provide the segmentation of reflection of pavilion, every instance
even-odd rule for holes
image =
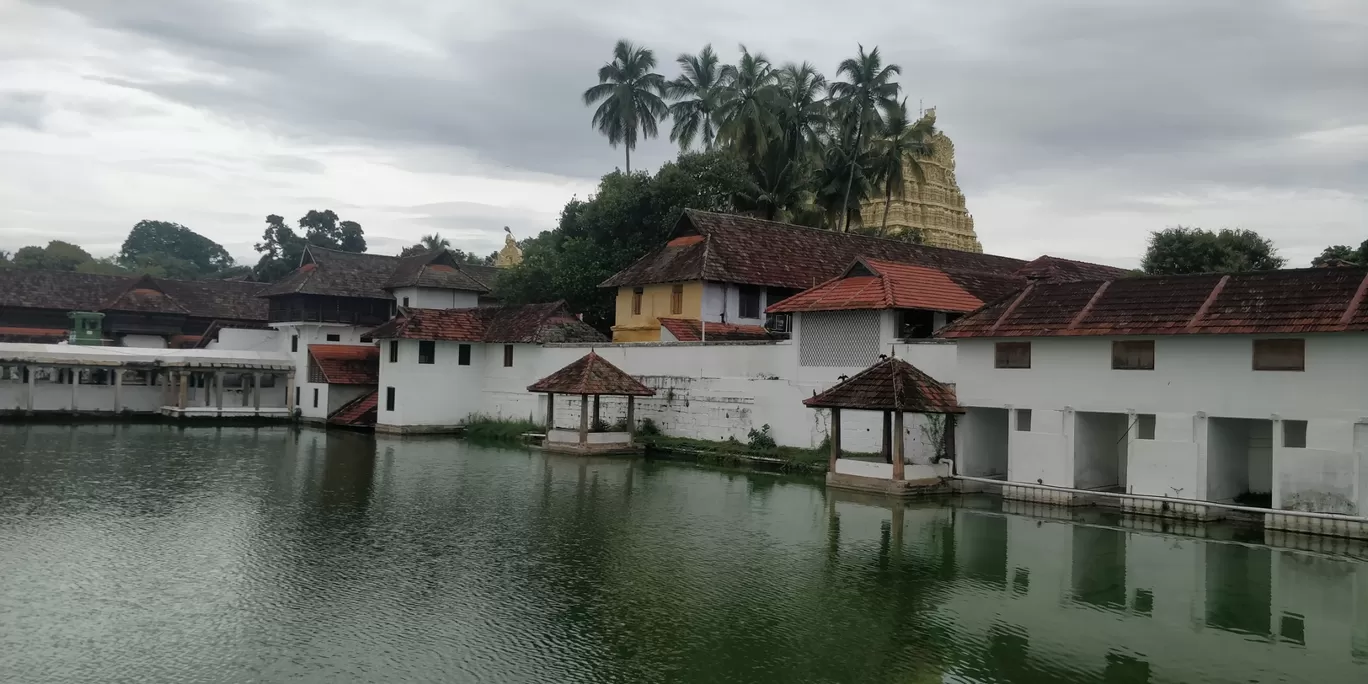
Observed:
[[[1047,521],[987,510],[926,504],[909,506],[829,490],[833,553],[853,553],[877,543],[895,558],[930,560],[933,567],[953,566],[953,588],[934,610],[955,625],[968,649],[980,646],[993,653],[985,667],[1004,667],[999,651],[1013,651],[1031,663],[1071,663],[1073,667],[1102,674],[1106,681],[1182,681],[1199,671],[1204,682],[1243,682],[1289,674],[1302,681],[1334,681],[1350,668],[1368,665],[1368,564],[1336,557],[1234,542],[1163,536],[1100,524]]]

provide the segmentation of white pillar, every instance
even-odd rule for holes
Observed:
[[[260,389],[261,387],[262,373],[252,373],[252,395],[254,411],[259,414],[261,406],[261,394]]]
[[[29,413],[33,412],[35,407],[36,385],[36,372],[37,368],[32,366],[25,366],[23,371],[27,374],[26,382],[27,388],[26,406]]]
[[[223,383],[224,375],[223,371],[215,371],[212,375],[215,391],[215,406],[217,411],[221,412],[223,408]]]
[[[112,371],[114,375],[114,405],[113,409],[115,413],[122,411],[122,398],[123,376],[122,369],[115,367]]]
[[[70,375],[71,390],[70,397],[70,409],[73,413],[77,411],[78,406],[77,391],[79,384],[79,368],[70,368]]]

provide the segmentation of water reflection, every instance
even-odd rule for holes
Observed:
[[[1368,673],[1368,566],[1356,560],[1249,544],[1143,532],[1112,516],[1058,521],[1006,513],[992,500],[894,505],[886,500],[823,490],[808,480],[631,459],[592,459],[480,447],[456,441],[306,431],[57,426],[0,428],[0,432],[0,681],[303,681],[806,682],[1132,682],[1363,681]]]

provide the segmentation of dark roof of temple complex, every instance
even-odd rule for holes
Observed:
[[[954,389],[936,380],[902,359],[889,357],[821,393],[804,400],[805,405],[814,408],[840,408],[844,409],[930,413],[961,413]]]
[[[592,351],[590,353],[528,387],[527,391],[587,395],[653,396],[655,392]]]
[[[805,227],[733,215],[686,210],[674,230],[672,239],[603,283],[603,288],[698,280],[805,289],[840,275],[849,264],[861,257],[947,270],[1011,276],[1028,264],[1018,259],[914,244],[902,241]],[[1109,277],[1122,273],[1116,269]]]
[[[1314,268],[1229,274],[1130,277],[1097,282],[1034,283],[1014,297],[1003,299],[942,329],[937,336],[948,338],[1128,335],[1313,333],[1318,332],[1368,331],[1368,268]]]
[[[1121,268],[1086,262],[1077,261],[1045,255],[1029,262],[1015,272],[1015,274],[1032,280],[1044,280],[1057,282],[1114,279],[1128,275],[1129,271]]]
[[[259,321],[267,320],[267,302],[258,296],[265,286],[259,283],[227,280],[182,281],[134,275],[104,275],[57,271],[11,269],[0,269],[0,307],[106,312],[119,311],[172,314],[211,319]]]
[[[767,313],[869,309],[919,309],[948,312],[968,312],[979,308],[987,301],[992,301],[1017,291],[1026,285],[1026,279],[1010,276],[975,274],[969,277],[958,272],[870,259],[860,259],[840,276],[774,304],[766,309]]]
[[[417,286],[482,292],[488,292],[491,286],[484,281],[492,278],[484,267],[470,267],[458,264],[447,250],[438,250],[408,257],[338,251],[309,245],[304,251],[299,268],[278,282],[271,285],[261,294],[266,297],[297,293],[381,299],[393,299],[388,290],[400,287]]]
[[[373,385],[378,384],[380,349],[374,345],[345,345],[311,344],[308,348],[311,375],[315,368],[323,377],[323,381],[330,384]]]
[[[410,339],[467,342],[516,343],[600,342],[608,341],[603,335],[568,312],[563,302],[518,306],[497,306],[457,309],[407,309],[369,334],[374,339]]]
[[[674,336],[677,341],[688,342],[708,341],[712,342],[727,341],[765,341],[779,338],[760,325],[743,325],[714,322],[704,322],[692,319],[668,318],[660,318],[659,323]]]

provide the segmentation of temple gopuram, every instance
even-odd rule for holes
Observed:
[[[901,236],[914,229],[920,229],[925,245],[977,252],[984,251],[975,233],[973,218],[967,211],[964,196],[957,184],[955,173],[954,144],[944,133],[937,132],[932,141],[932,154],[920,160],[925,178],[925,183],[917,181],[914,173],[904,164],[905,185],[901,197],[895,192],[891,199],[887,224],[887,237]],[[876,230],[883,224],[885,199],[881,196],[861,204],[861,222],[868,229]],[[930,108],[925,114],[934,122],[935,110]]]

